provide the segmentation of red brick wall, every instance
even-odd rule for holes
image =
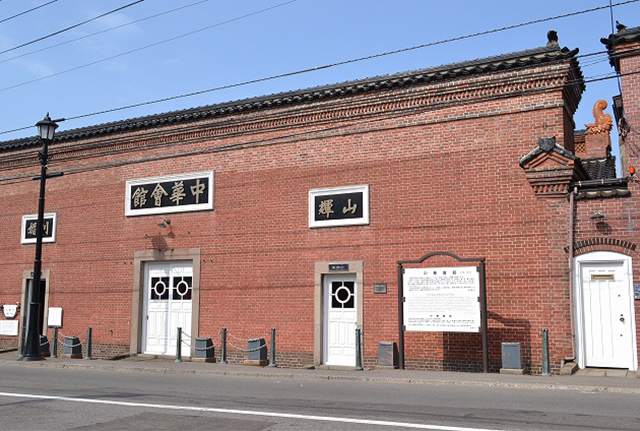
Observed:
[[[95,145],[120,145],[148,136],[148,149],[101,155],[99,149],[88,150],[81,158],[62,161],[61,150],[84,142],[64,143],[55,150],[51,170],[71,171],[83,167],[197,149],[211,152],[79,173],[48,181],[46,210],[58,212],[58,242],[44,245],[44,268],[51,270],[50,306],[64,307],[64,334],[79,334],[92,325],[94,342],[108,346],[128,346],[131,338],[133,255],[136,250],[201,247],[201,285],[200,335],[217,338],[222,326],[242,339],[264,334],[273,326],[278,329],[278,352],[293,365],[302,366],[299,359],[312,357],[314,340],[314,262],[319,261],[362,260],[364,264],[364,354],[369,364],[375,361],[378,341],[397,341],[397,260],[416,259],[432,251],[450,251],[462,257],[485,257],[486,263],[491,367],[500,368],[502,341],[521,341],[524,365],[535,372],[541,369],[541,329],[550,329],[552,366],[556,372],[562,359],[570,355],[567,255],[569,208],[566,199],[536,199],[517,161],[537,144],[538,138],[556,136],[562,147],[568,126],[560,91],[450,105],[396,118],[389,106],[397,99],[417,100],[439,86],[456,86],[456,82],[410,89],[392,90],[203,122],[93,139]],[[157,226],[160,216],[124,217],[125,180],[200,171],[215,169],[215,211],[171,214],[173,239]],[[27,181],[3,186],[0,247],[0,301],[19,301],[22,271],[32,267],[33,247],[19,245],[20,216],[36,212],[37,184]],[[477,370],[482,360],[480,334],[407,333],[405,346],[408,368]],[[308,189],[363,184],[370,185],[371,223],[367,226],[308,229],[307,207]],[[343,119],[313,119],[286,127],[276,122],[250,131],[229,130],[209,139],[206,134],[223,122],[240,125],[266,118],[317,112],[318,117],[338,108],[350,110]],[[186,144],[155,146],[180,131]],[[373,295],[373,282],[387,282],[387,295]],[[539,67],[540,72],[566,73],[565,65]],[[35,172],[32,166],[2,171],[2,175]],[[514,79],[516,73],[504,72],[489,78],[502,82]],[[385,102],[386,109],[366,114],[366,106]],[[225,151],[211,150],[251,142],[255,144]],[[407,113],[425,101],[398,107]],[[452,261],[435,261],[429,265],[452,265]]]

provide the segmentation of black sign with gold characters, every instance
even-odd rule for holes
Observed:
[[[27,244],[36,243],[37,239],[37,214],[32,214],[30,215],[26,215],[22,217],[21,236],[21,244]],[[56,213],[48,213],[44,215],[42,229],[42,235],[43,243],[55,242],[56,230]]]
[[[336,226],[369,224],[369,217],[368,186],[354,186],[311,190],[309,198],[309,227]]]
[[[127,188],[126,192],[127,198],[126,215],[131,216],[161,213],[196,211],[213,209],[213,171],[208,172],[149,178],[131,181],[127,181]]]

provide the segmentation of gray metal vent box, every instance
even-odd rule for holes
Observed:
[[[267,361],[267,349],[264,337],[258,339],[252,339],[248,340],[248,359],[256,361]]]
[[[514,343],[502,342],[502,369],[514,369],[518,370],[522,368],[521,365],[521,348],[520,343]]]

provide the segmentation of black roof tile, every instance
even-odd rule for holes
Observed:
[[[610,157],[601,158],[585,159],[581,160],[582,166],[589,176],[589,180],[597,180],[616,179],[616,169],[615,162],[616,160],[614,156],[608,156]]]

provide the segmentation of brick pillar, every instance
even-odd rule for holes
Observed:
[[[628,28],[618,23],[618,32],[600,40],[607,46],[611,63],[621,75],[622,101],[622,118],[618,128],[620,136],[620,149],[622,165],[621,177],[628,175],[630,165],[640,169],[640,74],[636,73],[640,70],[640,27]]]
[[[588,159],[595,158],[603,158],[609,155],[611,151],[611,146],[610,131],[609,130],[587,135],[585,137],[585,153],[581,157]]]

